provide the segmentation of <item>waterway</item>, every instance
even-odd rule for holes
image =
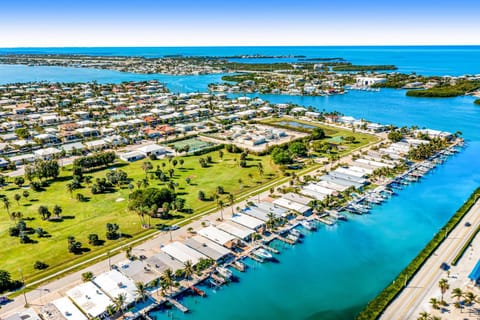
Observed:
[[[477,127],[480,120],[480,108],[474,105],[472,97],[463,97],[442,99],[406,97],[403,90],[383,90],[379,92],[352,91],[344,95],[324,97],[305,97],[262,95],[253,95],[275,103],[290,102],[314,107],[318,110],[338,111],[357,118],[363,118],[382,123],[400,125],[415,125],[454,132],[461,130],[467,142],[464,150],[430,173],[419,182],[409,186],[383,205],[373,209],[371,214],[362,216],[349,216],[349,221],[333,227],[325,227],[305,238],[303,243],[283,251],[278,257],[280,263],[256,264],[245,273],[240,275],[240,283],[235,283],[215,291],[209,290],[208,298],[188,298],[183,302],[192,310],[191,314],[184,315],[174,311],[175,319],[250,319],[254,318],[275,319],[352,319],[357,312],[386,285],[392,280],[442,226],[475,188],[480,184],[480,132]],[[96,80],[100,82],[118,82],[128,80],[139,80],[138,75],[131,75],[102,70],[91,70],[56,68],[25,67],[5,73],[10,66],[0,66],[0,83],[37,80],[76,81]],[[201,77],[177,78],[169,79],[178,84],[178,91],[189,91],[193,88],[204,88],[206,79]],[[19,70],[31,69],[29,75],[19,75]],[[169,318],[164,314],[160,314],[159,318]]]

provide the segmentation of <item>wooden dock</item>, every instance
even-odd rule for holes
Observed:
[[[189,312],[189,309],[176,300],[172,298],[167,297],[166,300],[182,312],[185,313]]]
[[[279,254],[280,252],[280,251],[267,245],[263,244],[262,243],[261,247],[268,251],[273,252],[271,253]]]

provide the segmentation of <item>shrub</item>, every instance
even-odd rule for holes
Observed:
[[[48,264],[45,263],[40,261],[36,261],[34,264],[34,269],[37,270],[43,270],[47,268],[48,268]]]

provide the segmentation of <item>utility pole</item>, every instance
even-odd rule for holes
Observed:
[[[22,269],[20,268],[19,270],[23,286],[23,294],[25,305],[23,305],[27,308],[29,306],[26,295],[26,284],[24,280]]]

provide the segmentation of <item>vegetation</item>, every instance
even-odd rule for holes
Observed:
[[[16,280],[12,280],[9,272],[4,270],[0,270],[0,293],[2,293],[6,291],[11,291],[17,289],[22,286],[21,282]]]
[[[451,264],[454,266],[458,264],[459,261],[467,250],[471,244],[472,242],[480,231],[480,225],[479,225],[469,238],[462,247],[458,254],[456,255]]]
[[[10,272],[17,270],[18,265],[22,265],[26,280],[31,282],[49,273],[53,273],[112,248],[122,239],[136,237],[149,231],[143,225],[158,226],[175,224],[195,213],[216,207],[215,196],[218,186],[222,186],[227,198],[229,193],[236,197],[281,176],[279,167],[273,163],[269,155],[263,156],[247,155],[244,168],[239,166],[241,154],[225,152],[221,154],[217,151],[202,155],[207,163],[204,169],[198,163],[199,156],[190,156],[159,160],[149,160],[154,168],[144,171],[142,161],[131,163],[116,162],[110,168],[89,169],[89,176],[69,166],[59,172],[58,178],[39,182],[36,177],[32,183],[25,182],[26,190],[18,187],[13,178],[5,178],[0,203],[0,211],[6,218],[0,220],[0,233],[5,234],[0,239],[0,255],[2,259],[2,268]],[[154,217],[148,213],[129,210],[130,194],[140,190],[152,189],[166,189],[175,194],[174,200],[169,201],[168,215]],[[117,235],[106,239],[106,224],[114,222],[118,225]],[[103,184],[103,178],[109,187],[100,193],[93,193],[92,185]],[[41,271],[33,269],[35,261],[41,261],[49,265],[48,269]],[[115,173],[125,172],[127,183],[115,183]],[[239,185],[238,180],[249,175],[253,176]],[[23,198],[16,203],[14,194],[21,194]],[[76,200],[78,194],[82,194],[84,201],[80,202]],[[76,242],[69,243],[68,236],[73,236]],[[61,209],[57,218],[55,205]],[[21,237],[19,227],[26,228]],[[204,196],[203,200],[199,199],[200,190]],[[177,159],[178,163],[175,168],[172,161]],[[92,234],[98,235],[99,240],[93,239]],[[262,175],[259,171],[258,164],[262,165]],[[35,190],[34,183],[41,185]],[[14,236],[8,236],[10,229]],[[17,226],[20,220],[24,222]]]
[[[474,104],[479,105],[480,105],[480,99],[476,99],[475,101],[474,99]]]
[[[350,63],[341,63],[343,64],[336,65],[332,67],[333,72],[334,71],[371,71],[390,70],[395,70],[399,69],[396,66],[392,65],[354,65]]]
[[[403,289],[405,283],[411,280],[424,263],[433,253],[445,238],[445,235],[452,231],[471,208],[475,204],[476,200],[480,195],[480,188],[477,188],[465,203],[463,204],[446,224],[410,263],[396,278],[396,279],[381,292],[371,301],[367,305],[357,316],[356,319],[360,320],[369,319],[377,319],[380,315]]]
[[[406,95],[413,97],[454,97],[464,95],[480,88],[480,80],[470,80],[458,79],[455,84],[445,83],[428,89],[416,90],[411,90],[407,91]]]

